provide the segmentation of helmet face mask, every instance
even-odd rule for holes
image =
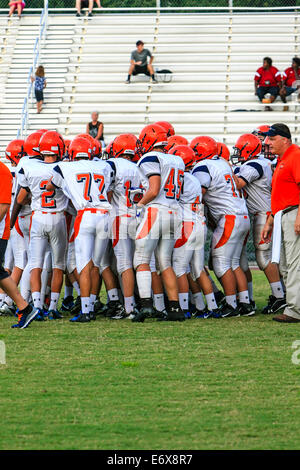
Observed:
[[[239,148],[235,147],[233,147],[233,153],[230,157],[230,159],[231,163],[235,166],[238,166],[245,162],[245,161],[241,156],[241,152]]]

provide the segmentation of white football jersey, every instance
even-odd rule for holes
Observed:
[[[31,161],[31,159],[27,156],[23,156],[20,160],[18,164],[14,169],[15,176],[13,192],[13,196],[12,200],[13,202],[17,194],[18,189],[20,185],[18,174],[20,170],[23,166],[30,165]],[[26,216],[31,214],[32,210],[31,209],[31,205],[27,204],[23,206],[22,207],[19,213],[19,216]],[[12,209],[13,204],[12,202],[11,209]],[[26,162],[29,160],[29,163]]]
[[[60,212],[65,210],[68,204],[68,199],[60,189],[52,191],[47,191],[46,186],[52,175],[53,168],[57,165],[57,162],[53,163],[46,163],[43,161],[36,159],[30,159],[30,164],[23,165],[18,172],[18,179],[20,186],[26,189],[27,187],[30,191],[32,196],[31,207],[33,211],[52,212]]]
[[[238,191],[235,184],[231,166],[228,162],[218,157],[214,157],[211,159],[205,159],[197,163],[192,172],[192,173],[199,181],[202,187],[207,190],[203,198],[203,199],[216,223],[223,215],[248,215],[248,213],[245,200],[241,192]]]
[[[201,210],[202,206],[202,192],[201,185],[197,178],[188,172],[185,172],[184,177],[184,183],[180,198],[180,203],[182,219],[185,221],[190,221],[194,220],[195,216],[203,215]]]
[[[61,188],[64,193],[72,202],[76,210],[82,210],[88,208],[101,208],[110,210],[111,206],[108,201],[107,197],[107,193],[110,189],[113,178],[113,172],[110,165],[106,161],[100,160],[96,161],[92,160],[80,160],[69,162],[61,162],[54,167],[52,173],[52,182],[56,187]]]
[[[135,189],[142,187],[146,189],[148,182],[137,165],[129,160],[122,158],[107,159],[107,162],[112,168],[114,175],[113,182],[111,188],[113,192],[111,203],[114,209],[116,215],[126,214],[132,212],[135,216],[135,209],[129,199],[129,193],[130,189]]]
[[[247,183],[244,188],[246,195],[246,203],[249,211],[252,215],[258,212],[266,212],[271,211],[271,193],[272,173],[271,162],[260,155],[258,158],[245,162],[239,169],[237,176]]]
[[[146,154],[139,160],[138,165],[144,175],[148,178],[154,175],[160,175],[161,179],[161,184],[159,194],[154,200],[149,203],[149,205],[157,205],[166,206],[175,209],[179,209],[179,201],[184,179],[185,166],[183,161],[180,156],[166,154],[157,151],[153,151]]]

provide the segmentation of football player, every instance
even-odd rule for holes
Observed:
[[[192,279],[198,283],[199,287],[204,286],[204,292],[207,300],[208,310],[198,311],[195,316],[198,318],[207,318],[211,316],[215,316],[219,317],[219,314],[212,286],[204,270],[204,247],[206,236],[206,223],[201,211],[202,201],[202,195],[201,186],[197,178],[196,178],[188,172],[193,168],[195,161],[195,153],[189,146],[183,145],[177,145],[171,150],[171,154],[178,155],[183,159],[185,166],[184,187],[180,199],[180,204],[182,211],[182,222],[180,230],[180,236],[176,241],[173,254],[173,267],[177,277],[179,289],[179,299],[180,305],[187,318],[189,318],[189,283],[187,274],[190,266],[191,274]],[[202,281],[205,276],[209,285]]]
[[[95,301],[98,285],[98,277],[95,283],[92,274],[94,267],[100,268],[102,258],[108,245],[109,227],[109,211],[111,207],[108,201],[108,193],[113,177],[113,173],[110,165],[103,161],[92,161],[92,146],[86,138],[78,137],[72,141],[69,148],[70,162],[61,162],[53,168],[51,180],[47,183],[47,191],[53,191],[62,190],[72,202],[77,212],[71,239],[74,239],[76,265],[79,275],[81,299],[81,311],[69,321],[74,322],[87,323],[93,318],[91,301]],[[107,283],[104,273],[110,278],[109,267],[103,271],[103,277],[107,287]]]
[[[18,204],[24,204],[27,200],[29,192],[32,198],[31,204],[32,214],[30,232],[30,265],[31,273],[30,278],[33,304],[38,309],[40,319],[44,318],[42,299],[42,289],[41,276],[47,251],[50,245],[52,264],[51,299],[48,315],[52,319],[58,319],[62,318],[57,308],[58,302],[63,281],[63,274],[66,267],[66,252],[67,248],[66,223],[64,212],[68,204],[68,199],[61,190],[57,189],[49,191],[46,187],[48,182],[52,175],[52,171],[64,154],[64,142],[60,134],[54,131],[47,131],[41,137],[39,143],[39,151],[44,160],[31,159],[30,163],[20,169],[18,173],[18,178],[21,188],[17,198]]]
[[[239,171],[235,177],[236,185],[239,190],[243,189],[247,193],[246,202],[249,213],[253,215],[253,240],[255,248],[255,255],[257,264],[260,270],[264,271],[270,285],[272,294],[269,298],[269,305],[264,309],[264,313],[272,314],[285,307],[286,302],[277,265],[271,262],[272,254],[271,244],[265,243],[261,240],[261,234],[264,226],[271,212],[271,189],[272,177],[271,162],[261,155],[262,144],[260,139],[256,136],[252,134],[243,134],[237,141],[234,147],[234,152],[231,158],[234,164],[239,163],[241,164]]]
[[[136,153],[136,148],[137,138],[131,134],[122,134],[115,138],[112,145],[111,152],[113,157],[106,161],[111,166],[114,173],[114,179],[111,187],[112,193],[111,203],[113,208],[112,215],[112,244],[116,258],[117,264],[117,271],[122,280],[125,311],[120,310],[118,314],[112,317],[114,319],[128,318],[133,319],[135,306],[134,291],[135,280],[133,268],[133,259],[137,224],[135,207],[130,197],[132,190],[139,190],[145,183],[145,179],[142,174],[137,165],[131,161],[134,157]]]
[[[141,303],[140,312],[131,321],[143,322],[147,316],[153,315],[153,303],[151,295],[151,271],[149,265],[153,252],[155,252],[160,271],[169,302],[166,320],[173,321],[181,321],[185,319],[179,304],[178,290],[176,276],[172,267],[172,254],[175,242],[175,237],[181,221],[179,201],[183,183],[185,166],[181,157],[174,155],[169,155],[164,152],[164,148],[167,144],[167,132],[160,126],[156,124],[146,126],[139,135],[139,146],[143,155],[138,162],[138,166],[148,181],[148,188],[137,206],[137,216],[140,217],[140,211],[145,211],[137,231],[135,245],[134,266],[136,270],[136,277]]]
[[[217,142],[207,135],[193,139],[190,145],[196,153],[197,163],[191,173],[199,180],[202,187],[203,198],[216,225],[213,232],[212,247],[212,263],[215,274],[221,280],[225,293],[227,305],[222,311],[222,317],[242,315],[251,315],[255,313],[250,303],[247,281],[246,277],[240,266],[240,260],[243,244],[250,228],[249,216],[244,198],[238,192],[231,167],[228,162],[217,156]],[[237,305],[237,292],[239,292],[239,305]]]

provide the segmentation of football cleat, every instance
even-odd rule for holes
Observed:
[[[74,306],[74,300],[73,296],[69,296],[64,299],[63,300],[61,307],[61,310],[65,312],[70,312]]]
[[[191,319],[192,317],[192,315],[189,310],[183,310],[184,315],[186,319]]]
[[[96,316],[94,312],[90,312],[89,314],[90,320],[95,321],[96,320]]]
[[[94,305],[94,314],[97,315],[104,315],[105,317],[105,312],[106,312],[108,308],[106,304],[104,304],[98,299],[97,299]]]
[[[107,309],[105,313],[105,317],[112,317],[117,315],[117,314],[125,308],[123,306],[118,299],[114,301],[109,301],[107,305]]]
[[[47,313],[46,315],[43,309],[37,309],[37,313],[35,317],[35,320],[38,321],[44,321],[46,319],[47,315]]]
[[[80,312],[69,320],[70,322],[75,323],[86,323],[91,321],[90,316],[89,314],[84,314]]]
[[[196,311],[193,316],[193,318],[202,319],[206,319],[212,317],[212,313],[206,308],[205,309],[200,311],[201,310],[196,310]]]
[[[166,321],[185,321],[185,319],[184,312],[179,308],[172,307],[168,310],[167,314]]]
[[[255,314],[255,310],[251,304],[249,303],[250,304],[239,302],[238,305],[237,309],[241,317],[242,316],[252,316]]]
[[[38,309],[32,308],[31,312],[27,314],[18,314],[18,323],[13,325],[12,324],[12,328],[16,328],[23,329],[27,328],[31,322],[35,319],[38,313]]]
[[[263,308],[262,313],[265,314],[273,314],[286,307],[287,305],[286,298],[276,298],[275,296],[271,295],[270,294],[268,305]]]
[[[48,316],[49,320],[53,320],[62,319],[63,317],[58,310],[49,310],[48,312]]]
[[[237,317],[241,315],[240,314],[239,311],[230,305],[226,303],[222,308],[221,311],[221,318],[233,317]]]
[[[14,316],[16,312],[16,309],[14,305],[9,305],[5,302],[4,301],[0,309],[0,316]]]
[[[78,296],[75,301],[74,306],[71,310],[71,314],[75,316],[81,311],[81,298],[82,297]]]
[[[155,313],[153,306],[153,302],[152,298],[149,298],[145,299],[141,299],[140,302],[140,309],[136,314],[132,320],[132,322],[144,322],[144,319],[154,317]]]
[[[125,307],[124,309],[123,305],[120,305],[117,310],[117,311],[116,315],[110,317],[111,319],[116,320],[126,319],[129,315],[126,312]]]

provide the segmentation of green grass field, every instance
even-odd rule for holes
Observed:
[[[260,314],[252,318],[234,318],[219,320],[191,320],[178,324],[147,321],[143,324],[134,324],[128,321],[115,322],[107,319],[98,320],[89,324],[70,324],[67,318],[61,321],[35,322],[26,330],[11,330],[12,318],[0,318],[0,339],[5,341],[7,352],[7,365],[0,365],[0,417],[0,449],[261,449],[300,449],[299,423],[300,417],[300,367],[291,362],[293,340],[300,340],[300,325],[281,325]],[[255,298],[260,309],[264,305],[269,293],[262,274],[254,270]]]

